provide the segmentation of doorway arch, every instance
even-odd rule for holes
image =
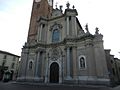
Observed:
[[[59,83],[59,67],[58,63],[54,62],[50,65],[50,83]]]

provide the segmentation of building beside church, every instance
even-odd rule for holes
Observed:
[[[109,85],[111,80],[110,79],[109,73],[107,65],[106,56],[103,44],[103,35],[99,33],[99,32],[98,28],[95,29],[95,33],[94,35],[89,32],[89,29],[87,24],[85,29],[84,31],[77,17],[78,13],[74,6],[71,9],[69,3],[66,4],[67,7],[63,13],[62,7],[61,5],[60,8],[53,8],[53,0],[34,0],[33,2],[33,6],[31,16],[30,26],[29,29],[27,41],[23,47],[22,49],[21,58],[21,62],[19,70],[18,81],[30,82],[47,83],[57,83],[61,84],[65,83],[74,84],[102,84]]]
[[[18,69],[19,62],[20,56],[14,54],[4,51],[0,50],[0,81],[5,79],[6,78],[6,74],[9,74],[9,80],[16,80],[17,79]]]
[[[120,84],[120,59],[114,57],[114,55],[111,55],[110,52],[112,50],[108,49],[110,50],[105,50],[105,55],[106,53],[105,57],[106,55],[107,66],[109,74],[110,82],[112,85],[119,84]]]

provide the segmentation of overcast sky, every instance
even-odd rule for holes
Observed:
[[[100,33],[102,33],[104,36],[104,48],[107,49],[111,49],[111,54],[116,55],[114,56],[120,58],[120,54],[117,52],[120,52],[120,4],[120,0],[54,0],[54,5],[55,5],[57,1],[58,5],[59,8],[59,5],[63,5],[64,8],[66,8],[66,2],[69,1],[72,8],[72,5],[74,5],[78,12],[78,17],[81,24],[84,29],[85,24],[88,23],[90,32],[91,32],[93,35],[95,31],[95,27],[99,27]],[[0,50],[2,50],[10,52],[14,54],[21,55],[21,49],[25,42],[26,42],[27,38],[28,31],[31,13],[32,5],[33,0],[0,0]]]

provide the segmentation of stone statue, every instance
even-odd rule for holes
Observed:
[[[63,12],[62,8],[64,7],[62,5],[58,6],[60,7],[61,12]]]
[[[96,29],[95,34],[99,34],[99,28],[97,27],[96,26],[95,31]]]
[[[63,7],[62,5],[59,6],[60,8],[61,11]]]
[[[85,31],[86,29],[87,33],[89,33],[88,24],[88,22],[85,26]]]

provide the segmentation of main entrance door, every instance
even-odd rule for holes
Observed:
[[[58,63],[55,62],[51,64],[50,69],[50,83],[59,83],[59,67]]]

